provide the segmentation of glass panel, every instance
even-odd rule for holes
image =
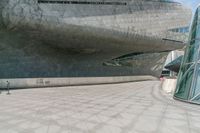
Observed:
[[[196,73],[197,71],[197,73],[195,77],[195,80],[192,82],[194,82],[194,86],[192,90],[191,99],[194,100],[192,99],[196,99],[200,100],[199,97],[200,99],[199,94],[200,96],[200,64],[198,64],[197,69]]]
[[[184,75],[182,76],[187,75],[185,74],[189,72],[187,71],[190,71],[192,69],[193,71],[194,67],[194,63],[190,63],[192,64],[184,64],[182,68],[182,72]],[[183,78],[184,77],[182,77],[182,78]]]
[[[180,75],[179,75],[180,77],[179,82],[177,86],[177,91],[176,89],[175,97],[186,100],[188,100],[189,93],[189,89],[191,85],[193,77],[193,73],[194,67],[192,66],[195,66],[190,64],[190,68],[188,69],[186,69],[186,67],[188,68],[188,65],[184,66],[182,70],[181,71]]]
[[[197,30],[198,20],[200,12],[199,14],[199,7],[196,12],[193,20],[192,27],[190,33],[190,40],[193,40],[196,36]]]
[[[192,101],[196,103],[200,103],[200,95],[199,95],[195,97]]]
[[[200,63],[197,64],[197,67],[196,65],[197,61],[198,63],[200,58],[199,54],[200,38],[200,7],[199,7],[196,12],[195,15],[190,33],[190,40],[185,52],[184,59],[182,63],[178,81],[176,91],[174,96],[181,99],[186,100],[188,100],[188,102],[196,102],[200,103]]]
[[[187,56],[184,58],[186,58],[184,63],[187,63],[194,62],[195,57],[194,52],[196,50],[193,44],[192,46],[190,46],[188,47]]]
[[[188,55],[185,57],[186,59],[184,63],[188,63],[193,62],[198,59],[198,50],[200,42],[199,40],[194,40],[190,42],[190,46],[188,46],[187,50],[188,48],[188,50],[186,54]]]
[[[197,56],[198,54],[198,50],[200,42],[200,40],[194,40],[189,43],[191,44],[187,46],[184,57],[182,64],[186,64],[195,62],[198,58]]]

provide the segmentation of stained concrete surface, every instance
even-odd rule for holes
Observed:
[[[154,53],[143,55],[143,54],[132,59],[132,63],[131,67],[123,66],[105,66],[102,64],[106,61],[109,61],[116,56],[112,56],[113,52],[111,50],[109,54],[103,53],[80,53],[81,49],[63,49],[56,47],[54,47],[44,43],[39,43],[35,40],[29,39],[27,35],[23,35],[18,33],[13,33],[2,31],[0,30],[0,79],[23,78],[36,78],[73,77],[98,77],[121,76],[144,75],[153,75],[159,77],[161,73],[167,52],[158,53]],[[134,50],[131,52],[135,52],[138,50]],[[103,49],[107,49],[106,47]]]
[[[0,79],[0,89],[6,89],[8,84],[7,81],[9,82],[9,88],[11,89],[15,89],[32,88],[37,88],[50,87],[54,87],[71,86],[90,85],[103,84],[107,84],[122,83],[131,82],[142,81],[153,80],[157,80],[158,78],[151,76],[147,75],[144,75],[140,76],[126,76],[100,77],[89,77],[71,78],[35,78],[17,79]]]
[[[67,3],[58,3],[54,0],[48,3],[35,0],[0,0],[0,78],[6,79],[17,78],[34,78],[67,77],[89,77],[143,75],[153,75],[159,77],[161,71],[157,72],[162,60],[165,55],[157,55],[161,52],[183,48],[185,46],[183,42],[187,41],[188,33],[183,33],[173,32],[173,29],[189,26],[192,14],[190,9],[175,2],[139,0],[123,0],[127,5],[107,5],[97,4],[105,1],[101,0],[95,4],[90,3],[86,4],[82,3],[78,0],[79,4]],[[143,53],[141,62],[140,57],[135,57],[131,63],[133,67],[122,66],[118,67],[110,66],[103,66],[103,63],[118,57],[126,55],[131,53]],[[150,57],[144,53],[152,54],[150,59],[144,57]],[[111,0],[111,2],[122,2],[119,0]]]
[[[161,83],[158,81],[146,81],[144,82],[130,83],[106,85],[84,86],[79,86],[69,87],[37,89],[15,90],[11,92],[11,95],[7,95],[4,91],[0,96],[0,133],[199,133],[200,129],[200,106],[188,104],[173,100],[171,95],[166,94],[161,89]]]

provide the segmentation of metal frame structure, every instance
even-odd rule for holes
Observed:
[[[192,27],[191,28],[189,42],[187,47],[185,51],[185,55],[183,60],[179,74],[176,90],[174,96],[174,98],[188,102],[193,103],[200,104],[200,6],[199,6],[196,11],[193,21]]]

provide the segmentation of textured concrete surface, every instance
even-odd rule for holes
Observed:
[[[137,81],[158,80],[157,79],[157,78],[152,76],[145,75],[141,76],[125,76],[107,77],[89,77],[63,78],[35,78],[17,79],[0,79],[0,88],[7,88],[7,80],[9,83],[9,88],[15,89],[20,88],[30,88],[49,87],[59,87],[64,86],[83,85],[91,85],[104,84],[121,83]]]
[[[166,79],[164,76],[162,83],[162,89],[167,93],[173,94],[175,91],[177,83],[177,78],[170,78],[166,77]]]
[[[173,100],[172,96],[168,95],[161,91],[160,82],[158,81],[148,81],[144,82],[107,85],[85,86],[71,87],[38,89],[20,90],[11,91],[11,95],[6,95],[6,92],[0,95],[0,133],[199,133],[200,127],[200,106],[188,104]]]
[[[29,35],[24,35],[17,33],[13,33],[0,31],[0,78],[30,78],[65,77],[101,77],[112,76],[145,75],[150,75],[156,72],[160,74],[156,74],[160,76],[164,60],[165,60],[166,53],[149,54],[145,56],[141,56],[137,58],[132,59],[134,63],[133,67],[119,66],[104,66],[102,62],[108,61],[116,57],[111,55],[114,53],[105,54],[104,52],[94,53],[88,53],[82,54],[75,50],[71,49],[72,50],[59,48],[40,42],[39,44],[37,40],[27,39]]]
[[[191,17],[191,10],[175,2],[140,0],[123,0],[127,5],[112,5],[94,4],[46,3],[38,3],[38,0],[0,0],[0,78],[27,78],[50,77],[84,77],[107,76],[142,75],[148,75],[155,72],[155,68],[163,58],[156,55],[144,62],[136,57],[133,61],[133,67],[124,66],[120,67],[109,66],[106,67],[102,65],[105,61],[109,61],[120,56],[132,53],[149,53],[168,51],[184,47],[183,41],[187,40],[185,33],[171,32],[175,28],[188,27]],[[153,59],[156,65],[148,67],[153,69],[146,69],[146,62],[152,62]],[[94,2],[105,2],[105,0],[91,0]],[[120,0],[107,0],[111,2],[123,2]],[[86,0],[77,0],[77,2],[83,2]],[[55,2],[57,0],[50,0]]]
[[[141,35],[165,37],[169,31],[168,30],[184,26],[188,26],[191,18],[191,10],[182,6],[180,3],[173,2],[159,1],[137,0],[123,0],[127,5],[115,5],[87,4],[89,5],[81,4],[47,3],[38,3],[38,0],[2,0],[0,3],[0,11],[2,12],[0,16],[3,19],[2,24],[7,28],[18,28],[21,26],[25,26],[29,25],[33,28],[40,30],[43,24],[47,29],[55,28],[60,30],[59,27],[65,28],[68,26],[79,26],[83,27],[87,29],[89,27],[93,28],[93,34],[99,35],[95,33],[102,29],[106,30],[111,30],[112,34],[117,32],[120,33],[125,34],[126,38],[130,34],[131,38],[135,33]],[[120,2],[122,1],[116,0],[110,0],[113,2]],[[184,40],[178,38],[178,33],[176,36],[176,40]],[[100,2],[105,2],[102,0],[94,0]],[[85,0],[78,0],[79,2]],[[158,20],[160,21],[158,24]],[[50,0],[55,1],[57,0]]]

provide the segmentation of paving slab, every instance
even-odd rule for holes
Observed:
[[[173,100],[172,95],[166,94],[161,88],[161,81],[145,81],[143,82],[139,82],[116,84],[85,86],[80,86],[49,88],[14,90],[11,91],[11,95],[6,95],[6,91],[0,94],[0,133],[199,133],[200,129],[200,106]]]

